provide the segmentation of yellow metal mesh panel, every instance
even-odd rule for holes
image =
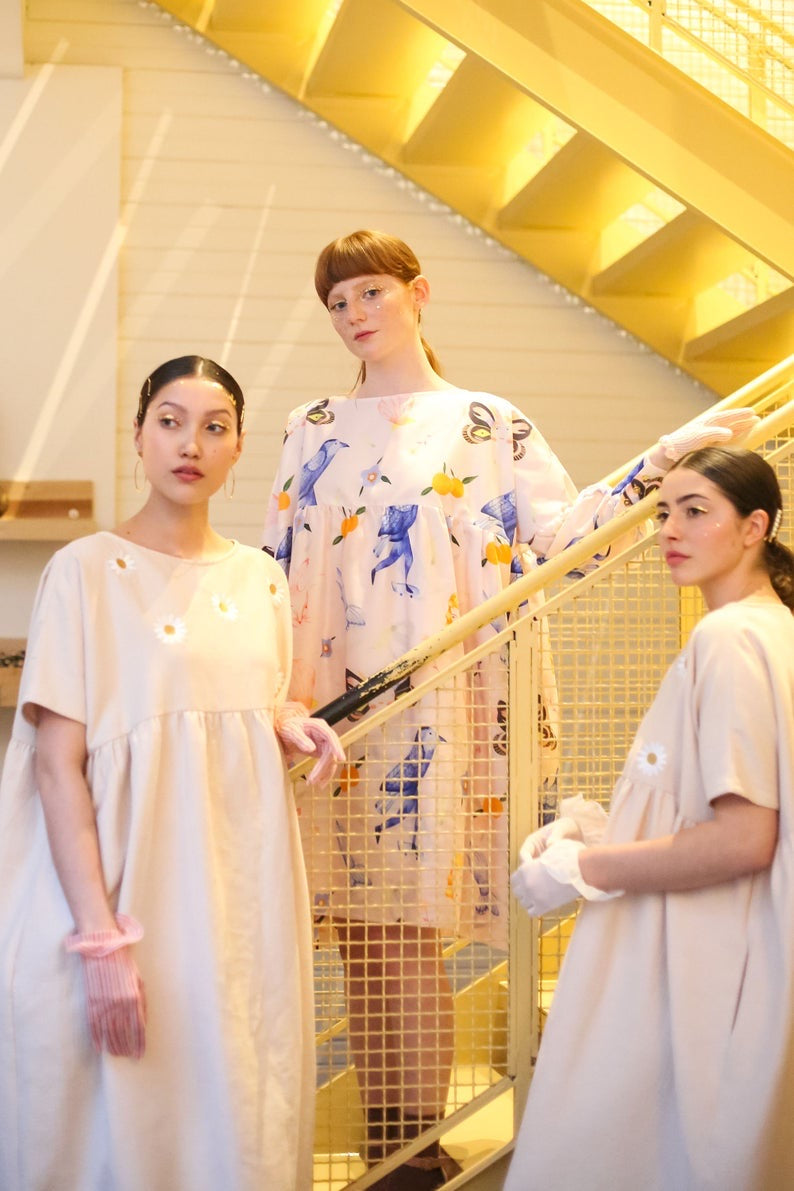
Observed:
[[[785,143],[794,147],[794,9],[788,0],[668,0],[587,0],[588,4],[638,40],[661,53],[671,63]]]
[[[315,1186],[345,1186],[357,1179],[376,1178],[375,1161],[418,1141],[416,1119],[422,1117],[422,1133],[506,1083],[508,1042],[507,965],[508,642],[496,639],[490,648],[461,658],[424,692],[421,685],[395,707],[391,693],[385,700],[388,717],[381,723],[377,713],[346,736],[346,761],[337,779],[323,792],[297,791],[307,863],[314,879],[318,1084]],[[381,1126],[378,1108],[394,1107]],[[454,1157],[455,1141],[444,1143]]]

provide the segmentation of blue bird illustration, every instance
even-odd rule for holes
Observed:
[[[474,906],[475,913],[482,916],[490,913],[493,917],[500,917],[499,906],[491,898],[491,892],[487,874],[488,870],[487,858],[483,852],[475,850],[467,857],[471,870],[472,876],[478,888],[480,898],[480,902]]]
[[[383,817],[382,822],[374,826],[376,842],[380,842],[383,831],[400,827],[409,829],[409,841],[406,849],[404,838],[398,846],[403,850],[417,852],[418,814],[418,781],[425,776],[438,743],[444,740],[432,726],[422,726],[416,732],[413,743],[405,757],[390,769],[379,789],[383,796],[375,800],[375,811]]]
[[[345,626],[346,630],[353,626],[363,626],[367,623],[362,608],[357,605],[349,603],[346,598],[341,568],[336,567],[337,583],[345,610]]]
[[[514,491],[510,491],[495,498],[482,506],[482,512],[498,521],[502,528],[507,542],[512,544],[517,525],[516,497]]]
[[[277,548],[275,554],[275,559],[279,562],[286,573],[288,574],[291,560],[293,540],[293,529],[290,525],[286,531]]]
[[[416,520],[418,505],[392,505],[385,510],[378,532],[378,542],[374,549],[375,556],[379,558],[387,542],[393,543],[389,554],[374,566],[371,573],[371,580],[374,584],[375,573],[394,564],[401,558],[403,558],[405,582],[392,581],[392,587],[395,592],[412,596],[419,594],[419,589],[408,583],[408,574],[413,561],[413,554],[408,534],[410,528]]]
[[[344,863],[348,871],[351,888],[371,886],[372,882],[367,876],[363,864],[348,850],[349,846],[343,825],[339,819],[335,819],[334,824],[336,831],[336,841]]]
[[[325,441],[318,450],[302,467],[299,480],[298,507],[312,506],[317,504],[314,487],[338,451],[350,445],[334,437]]]

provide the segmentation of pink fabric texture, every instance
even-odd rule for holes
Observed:
[[[95,1050],[121,1057],[141,1058],[145,1049],[145,1023],[146,1013],[143,981],[127,948],[143,937],[143,929],[136,920],[120,913],[116,918],[118,930],[71,934],[65,942],[66,950],[80,955],[83,965],[89,1027]]]
[[[338,763],[344,761],[345,755],[336,733],[324,720],[310,716],[303,703],[288,701],[276,715],[275,725],[277,734],[284,745],[304,754],[317,754],[318,760],[308,775],[308,782],[315,783],[325,781],[331,777]]]

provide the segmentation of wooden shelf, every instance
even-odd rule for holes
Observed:
[[[0,707],[16,707],[22,670],[21,664],[9,666],[0,665]],[[6,657],[15,655],[24,650],[26,643],[24,638],[0,638],[0,662]]]
[[[89,481],[30,481],[0,480],[0,541],[67,541],[93,532],[97,529],[93,514],[93,483]]]

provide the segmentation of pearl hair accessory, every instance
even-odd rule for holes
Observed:
[[[782,519],[782,508],[779,508],[776,513],[773,521],[765,540],[770,543],[774,542],[777,538],[778,533]]]

